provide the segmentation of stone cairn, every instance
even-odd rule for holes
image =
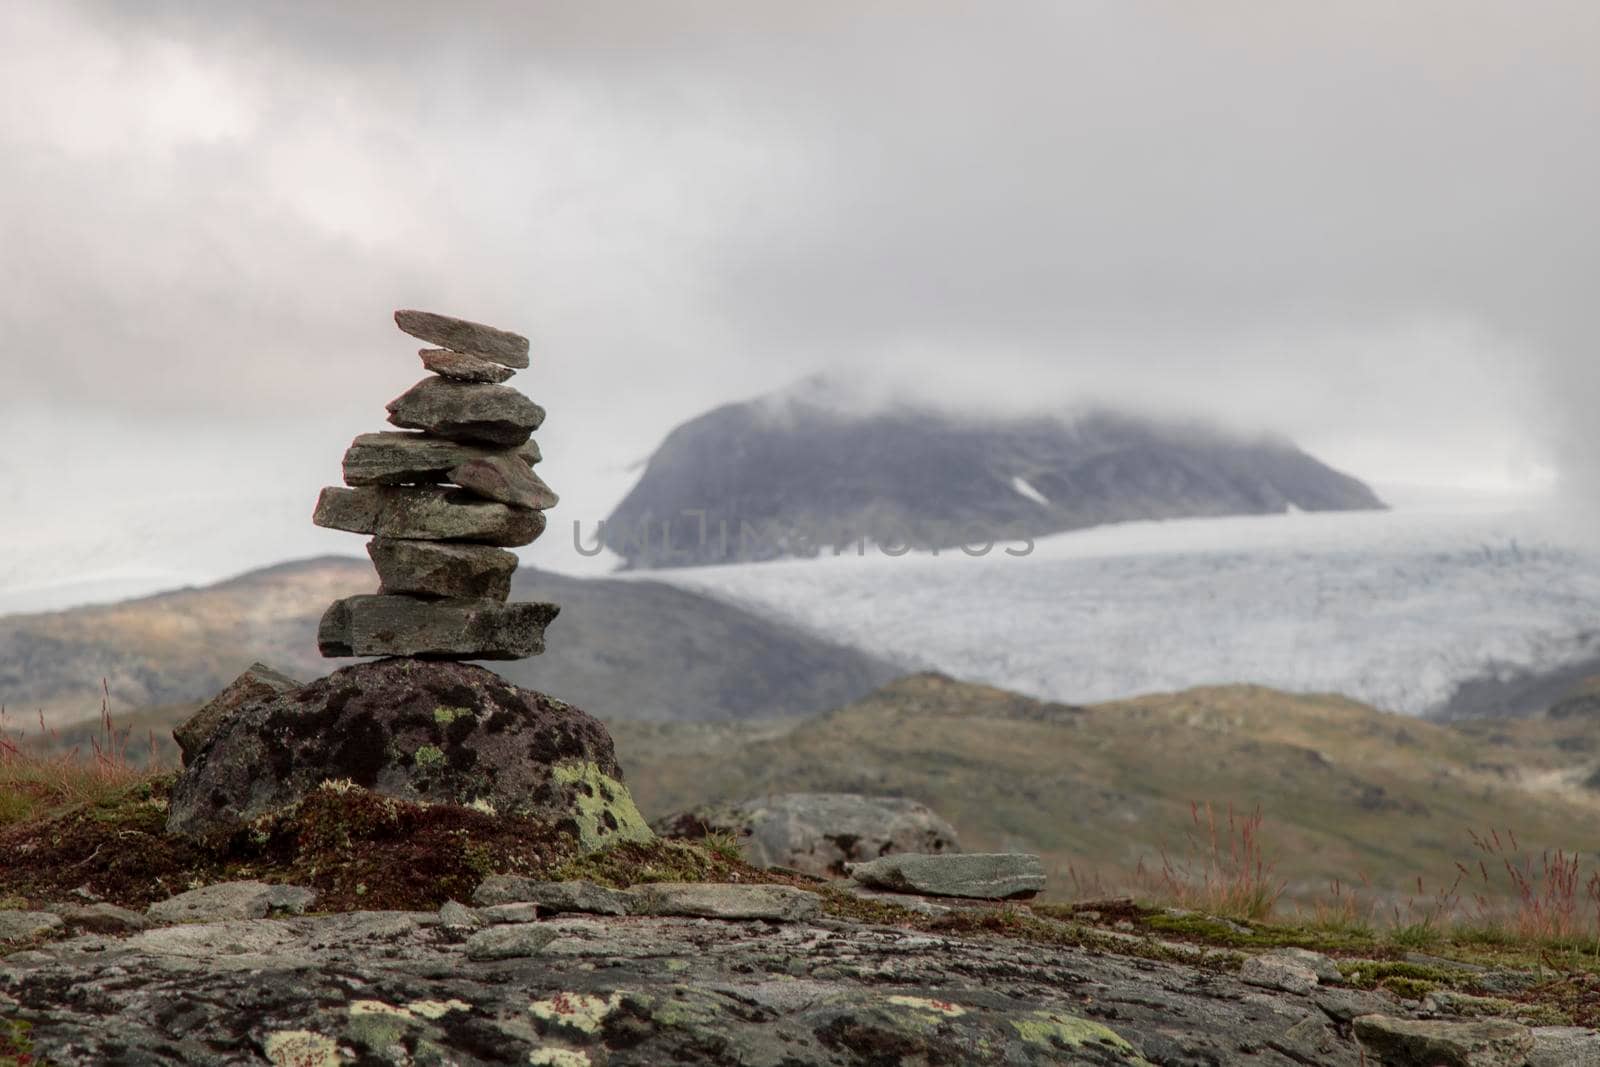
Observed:
[[[544,510],[556,505],[557,497],[532,469],[542,456],[531,435],[545,419],[544,409],[504,382],[529,363],[527,338],[489,326],[425,312],[400,309],[394,319],[401,331],[438,347],[419,351],[424,368],[433,373],[387,405],[388,421],[401,430],[358,435],[342,459],[345,488],[327,487],[320,494],[312,520],[319,526],[374,536],[367,547],[380,579],[379,592],[335,601],[320,621],[319,650],[327,657],[406,657],[441,660],[511,660],[542,653],[544,629],[560,608],[550,603],[506,603],[518,557],[505,549],[531,543],[545,530]]]

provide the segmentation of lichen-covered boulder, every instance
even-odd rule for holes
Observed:
[[[734,803],[703,805],[659,819],[653,826],[662,836],[697,839],[715,832],[734,836],[746,861],[761,867],[783,866],[819,876],[842,875],[847,864],[897,853],[940,853],[961,851],[955,828],[926,806],[907,798],[841,794],[792,793],[772,795]]]
[[[580,710],[540,693],[515,687],[487,669],[468,664],[395,658],[349,666],[307,685],[244,702],[213,730],[173,786],[167,830],[172,833],[209,834],[239,830],[266,814],[299,801],[326,781],[348,781],[374,792],[414,802],[458,804],[496,813],[534,818],[566,828],[588,849],[619,840],[646,840],[653,837],[625,787],[605,726]]]

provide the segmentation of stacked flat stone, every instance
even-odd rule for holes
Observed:
[[[357,436],[342,460],[345,486],[323,489],[312,520],[319,526],[375,536],[366,547],[380,578],[379,593],[334,601],[320,622],[319,649],[327,657],[399,656],[444,660],[511,660],[542,653],[544,629],[560,609],[553,603],[507,603],[517,556],[505,549],[532,543],[545,529],[544,511],[558,499],[532,468],[542,458],[530,435],[544,422],[545,410],[504,382],[529,362],[527,338],[474,322],[403,309],[394,316],[401,331],[440,347],[420,350],[423,367],[433,373],[386,406],[390,423],[402,429]]]

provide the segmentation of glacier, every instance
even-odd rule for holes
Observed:
[[[1600,552],[1541,512],[1460,507],[1422,507],[1384,512],[1328,513],[1126,523],[1051,536],[1020,558],[997,550],[977,559],[956,550],[891,557],[875,553],[634,573],[725,599],[900,662],[1063,702],[1091,702],[1210,684],[1255,683],[1298,692],[1337,692],[1388,710],[1422,715],[1445,702],[1461,682],[1486,674],[1554,668],[1600,651]]]

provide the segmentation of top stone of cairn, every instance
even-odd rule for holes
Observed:
[[[471,321],[415,310],[397,310],[394,317],[397,326],[409,335],[453,351],[476,356],[507,367],[520,369],[529,367],[529,340],[523,336]]]

